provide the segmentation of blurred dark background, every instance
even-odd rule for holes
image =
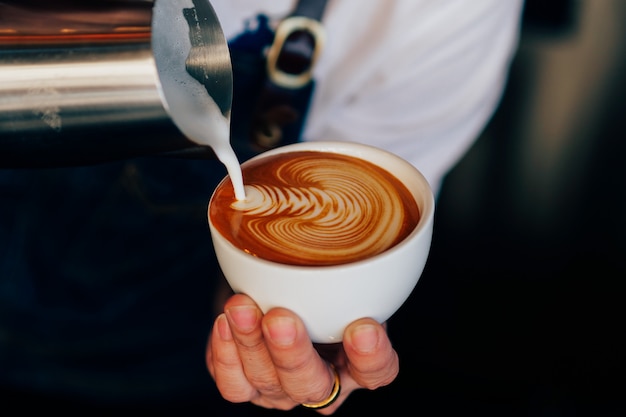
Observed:
[[[356,415],[362,412],[425,416],[471,415],[524,416],[626,416],[626,347],[625,338],[626,252],[626,85],[626,2],[622,0],[529,0],[526,4],[521,43],[501,106],[475,146],[448,176],[440,196],[430,261],[410,300],[390,322],[390,332],[401,357],[401,375],[391,386],[372,393],[360,393],[351,398],[339,415]]]
[[[401,359],[400,377],[390,385],[372,392],[355,392],[341,408],[337,416],[376,415],[411,416],[585,417],[626,416],[626,302],[626,79],[626,0],[526,0],[521,42],[501,105],[478,141],[448,176],[439,196],[431,255],[425,271],[410,299],[389,322],[389,331]],[[309,410],[297,410],[288,415],[317,415]],[[281,412],[254,410],[260,415],[275,416]]]
[[[401,374],[391,385],[372,392],[354,392],[336,416],[374,415],[539,417],[626,416],[626,347],[625,338],[626,248],[626,83],[622,75],[626,70],[626,0],[527,0],[521,42],[501,105],[478,141],[448,176],[439,196],[432,251],[426,269],[410,299],[389,322],[389,331],[401,359]],[[232,415],[318,415],[311,410],[297,409],[289,413],[263,410],[245,403],[234,408]]]

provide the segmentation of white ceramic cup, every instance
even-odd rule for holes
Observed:
[[[397,245],[368,259],[334,266],[296,266],[272,262],[251,255],[237,248],[218,232],[209,217],[209,226],[218,262],[231,288],[238,293],[245,293],[253,299],[264,312],[274,307],[284,307],[296,313],[302,319],[313,342],[320,343],[333,343],[342,341],[345,326],[360,318],[369,317],[381,323],[387,320],[401,307],[415,287],[426,264],[431,244],[435,204],[433,194],[425,177],[412,165],[396,155],[380,149],[362,144],[343,142],[303,142],[274,149],[257,156],[253,160],[271,155],[295,151],[319,151],[343,154],[367,160],[389,171],[407,187],[415,199],[420,212],[419,222],[410,235]]]

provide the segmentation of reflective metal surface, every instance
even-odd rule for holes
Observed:
[[[181,45],[187,75],[196,79],[211,102],[215,104],[219,116],[228,119],[232,97],[232,76],[228,48],[213,10],[207,0],[159,0],[153,1],[131,0],[101,0],[79,1],[20,0],[16,1],[0,1],[0,167],[35,167],[89,164],[137,156],[171,153],[197,157],[213,157],[211,149],[188,140],[178,127],[168,97],[163,88],[157,66],[169,66],[167,60],[177,59],[181,52],[171,56],[164,53],[155,59],[154,50],[166,39],[173,45]],[[159,7],[165,8],[160,15],[171,15],[172,22],[159,22],[159,33],[154,32],[154,17]],[[176,94],[172,101],[185,100],[184,93]]]

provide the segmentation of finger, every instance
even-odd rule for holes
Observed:
[[[350,324],[344,334],[343,346],[348,360],[347,366],[352,377],[362,388],[375,389],[389,384],[397,377],[399,370],[399,362],[397,353],[393,348],[386,331],[382,325],[371,319],[360,319]]]
[[[229,323],[235,345],[243,367],[243,371],[248,381],[262,396],[267,398],[270,402],[275,401],[279,402],[285,399],[285,394],[282,389],[270,355],[266,347],[261,327],[261,319],[263,315],[252,299],[242,294],[237,294],[230,298],[225,305],[225,314]]]
[[[303,323],[295,314],[288,310],[279,307],[268,312],[263,319],[263,330],[267,346],[283,389],[288,396],[298,403],[315,403],[323,401],[330,395],[334,385],[334,374],[327,362],[322,359],[314,348],[309,338]]]
[[[250,384],[246,378],[236,345],[233,338],[228,322],[224,314],[220,314],[216,319],[213,328],[207,350],[207,365],[219,391],[226,400],[236,403],[252,401],[258,394],[257,390]]]

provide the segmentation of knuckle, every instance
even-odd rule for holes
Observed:
[[[352,362],[349,366],[350,373],[361,387],[371,390],[377,389],[390,384],[396,379],[399,373],[399,364],[398,364],[397,355],[394,360],[378,364],[371,364],[368,366],[356,367]]]
[[[233,386],[230,384],[222,384],[218,382],[217,385],[219,391],[222,397],[226,400],[233,403],[242,403],[251,401],[254,397],[256,393],[253,389],[244,389],[240,386]]]

